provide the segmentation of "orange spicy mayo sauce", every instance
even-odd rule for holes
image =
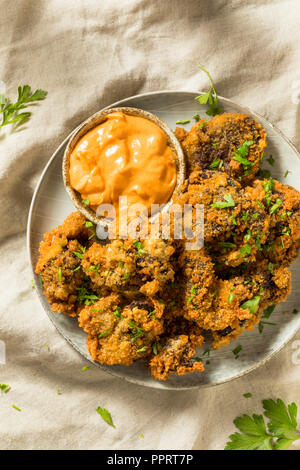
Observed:
[[[83,199],[89,200],[91,206],[96,209],[97,205],[110,203],[114,205],[118,214],[119,196],[127,196],[128,206],[137,203],[141,203],[145,205],[150,213],[151,204],[165,204],[170,198],[176,185],[176,165],[174,156],[163,131],[157,125],[146,118],[120,113],[107,114],[107,120],[91,130],[80,139],[70,157],[70,182],[72,187],[80,193]]]

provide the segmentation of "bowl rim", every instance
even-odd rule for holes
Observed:
[[[181,146],[175,134],[168,125],[154,114],[139,108],[129,107],[111,107],[102,109],[90,116],[78,126],[68,139],[69,139],[63,155],[62,168],[62,173],[64,185],[67,193],[77,209],[89,220],[95,224],[106,226],[101,217],[97,216],[94,210],[90,207],[82,202],[81,194],[71,186],[69,179],[70,156],[75,147],[80,139],[90,131],[106,121],[106,116],[113,113],[121,112],[127,115],[142,117],[149,120],[157,125],[164,133],[167,139],[167,142],[173,152],[176,166],[177,180],[172,195],[168,201],[162,205],[160,210],[149,218],[149,222],[153,223],[160,214],[168,211],[172,203],[172,196],[184,182],[186,174],[186,164],[184,154]]]
[[[291,341],[300,330],[300,326],[288,335],[280,346],[275,350],[259,361],[238,374],[219,380],[209,383],[203,383],[187,386],[168,386],[168,382],[154,384],[150,383],[146,383],[142,380],[120,375],[112,369],[93,361],[89,355],[84,356],[77,346],[72,340],[66,337],[63,331],[51,317],[43,304],[43,297],[39,290],[35,289],[42,307],[49,319],[56,329],[63,337],[74,349],[78,353],[97,368],[122,381],[134,384],[139,386],[162,391],[171,391],[178,392],[182,391],[206,389],[226,384],[234,381],[256,370],[273,358]],[[27,249],[32,275],[35,280],[36,276],[31,251],[31,238],[32,240],[31,229],[32,219],[34,215],[34,208],[36,200],[40,191],[41,185],[49,168],[59,153],[66,145],[69,140],[77,129],[77,126],[75,130],[71,131],[57,147],[45,165],[35,187],[32,197],[28,215],[27,228]],[[218,97],[220,101],[234,106],[242,112],[247,113],[264,122],[271,126],[290,147],[300,160],[300,154],[296,147],[282,131],[263,116],[246,106],[238,104],[234,101],[219,95]],[[153,95],[164,94],[184,94],[197,96],[206,93],[201,91],[187,90],[160,90],[133,95],[117,101],[107,107],[102,109],[103,111],[112,107],[121,105],[129,100],[136,98],[141,98]]]

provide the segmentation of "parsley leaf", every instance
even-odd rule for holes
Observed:
[[[277,198],[279,199],[276,199],[276,203],[271,207],[270,211],[270,215],[271,215],[277,211],[278,209],[282,204],[283,203],[281,199]]]
[[[97,413],[101,416],[104,421],[110,425],[115,428],[115,424],[114,426],[111,415],[108,410],[99,406],[96,410]]]
[[[233,199],[231,194],[227,194],[229,195],[225,195],[224,198],[225,202],[223,201],[218,201],[212,204],[211,203],[211,207],[220,208],[224,208],[235,207],[235,202]]]
[[[129,321],[128,324],[132,329],[130,333],[132,337],[131,337],[130,341],[133,342],[134,342],[139,338],[143,336],[144,336],[145,332],[142,328],[138,327],[134,321]]]
[[[203,66],[199,65],[200,69],[204,72],[205,72],[208,77],[210,84],[210,88],[208,92],[201,95],[195,98],[197,99],[200,104],[209,104],[209,106],[206,112],[206,114],[210,116],[214,116],[220,113],[224,110],[223,109],[219,104],[218,97],[217,93],[212,81],[211,77],[209,73]]]
[[[0,384],[0,390],[5,393],[8,393],[11,389],[12,388],[8,385],[4,384]]]
[[[235,356],[235,359],[238,359],[239,355],[239,354],[242,350],[242,346],[240,345],[239,345],[232,351]]]
[[[274,166],[275,160],[271,154],[270,156],[267,160],[268,163],[272,166]]]
[[[6,125],[13,124],[20,126],[24,124],[29,120],[31,116],[31,112],[23,112],[19,113],[19,111],[26,108],[35,102],[40,101],[45,99],[47,95],[46,91],[39,89],[32,93],[30,85],[18,86],[18,97],[16,103],[11,103],[9,99],[5,95],[1,95],[0,104],[0,112],[2,115],[2,120],[0,126],[0,128]]]
[[[280,399],[275,400],[271,399],[263,400],[264,415],[259,415],[253,414],[252,418],[245,414],[235,419],[234,423],[241,433],[235,433],[229,436],[230,440],[226,445],[225,450],[287,450],[293,442],[300,439],[300,432],[297,428],[297,405],[294,403],[287,405]],[[267,424],[267,428],[264,420],[264,416],[269,419]]]
[[[249,153],[249,147],[254,144],[252,140],[250,141],[245,141],[238,149],[234,151],[234,154],[233,159],[237,161],[243,165],[245,167],[252,166],[255,164],[254,163],[245,158]]]
[[[241,305],[241,308],[244,310],[249,309],[250,313],[254,314],[257,311],[261,298],[260,296],[256,296],[251,299],[245,302]]]
[[[178,124],[185,124],[190,123],[190,120],[180,120],[176,122],[176,126]]]

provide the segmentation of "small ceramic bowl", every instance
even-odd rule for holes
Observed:
[[[79,140],[88,132],[92,129],[105,121],[108,114],[118,112],[122,112],[127,115],[138,116],[145,118],[153,122],[162,129],[166,136],[168,145],[170,146],[173,152],[176,164],[177,174],[177,180],[174,193],[184,181],[185,177],[185,161],[182,149],[173,131],[161,120],[156,116],[148,112],[141,109],[126,107],[118,107],[116,108],[104,109],[90,117],[79,126],[72,135],[64,152],[62,170],[64,184],[67,192],[76,207],[84,216],[95,224],[101,224],[102,218],[96,215],[95,211],[91,208],[83,203],[80,193],[71,187],[69,178],[70,156]],[[172,202],[172,197],[163,208],[161,212],[167,211]],[[160,213],[157,213],[149,220],[152,221]]]

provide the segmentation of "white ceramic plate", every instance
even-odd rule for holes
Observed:
[[[262,365],[288,342],[300,327],[300,315],[293,315],[291,311],[299,305],[300,293],[296,290],[300,277],[300,261],[292,265],[293,281],[293,291],[286,302],[278,306],[272,316],[275,326],[266,325],[261,335],[257,328],[251,332],[246,332],[228,346],[219,351],[211,352],[210,363],[203,374],[197,372],[180,377],[172,375],[167,382],[154,381],[143,364],[138,362],[129,367],[121,366],[107,366],[95,365],[115,376],[137,384],[160,389],[189,389],[220,384],[234,379]],[[43,172],[32,199],[28,223],[28,250],[33,271],[38,258],[38,249],[43,233],[62,223],[65,218],[75,209],[64,188],[61,169],[62,158],[69,135],[51,157]],[[193,123],[192,116],[197,113],[204,117],[206,108],[194,100],[199,93],[193,92],[161,91],[131,97],[110,105],[109,107],[126,106],[140,108],[155,114],[174,129],[178,120],[191,119],[191,124],[184,126],[188,129]],[[272,154],[276,163],[274,169],[265,162],[264,167],[270,169],[273,177],[300,190],[300,165],[299,154],[291,143],[283,136],[281,132],[259,115],[224,98],[219,98],[225,111],[240,112],[246,113],[258,119],[267,131],[269,144],[266,155]],[[52,312],[46,298],[42,294],[39,276],[33,274],[41,304],[52,322],[69,343],[88,360],[92,361],[85,346],[86,334],[78,326],[76,321],[64,315]],[[243,348],[237,361],[232,351],[240,343]],[[287,169],[291,172],[286,179],[284,175]]]

